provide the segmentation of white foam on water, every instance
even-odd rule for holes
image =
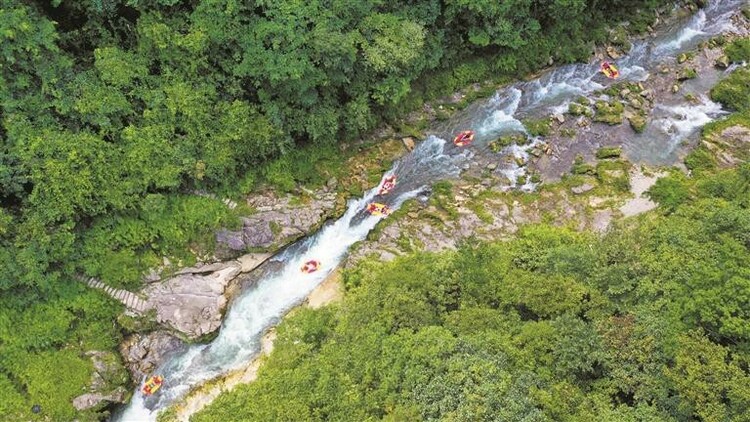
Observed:
[[[655,52],[658,55],[672,53],[680,49],[684,45],[695,38],[707,34],[703,30],[706,25],[706,14],[704,10],[699,10],[691,19],[687,26],[680,30],[674,38],[670,41],[662,44],[656,47]]]
[[[351,245],[363,239],[383,217],[363,214],[363,210],[377,194],[378,186],[369,191],[360,199],[351,201],[345,214],[334,223],[325,227],[316,235],[308,239],[309,247],[293,252],[285,252],[276,257],[284,261],[281,270],[262,279],[242,294],[232,305],[217,337],[210,344],[192,346],[156,370],[166,378],[163,387],[154,397],[146,399],[137,390],[128,406],[113,419],[124,421],[155,421],[159,409],[182,397],[193,387],[239,367],[251,359],[259,351],[259,340],[264,331],[276,323],[292,308],[303,301],[338,265]],[[431,137],[419,145],[412,154],[410,169],[432,174],[436,179],[457,172],[450,162],[441,161],[446,157],[442,152],[446,141],[435,137]],[[388,205],[396,210],[405,200],[415,197],[426,188],[426,184],[422,184],[398,195]],[[299,271],[305,262],[314,259],[321,263],[320,269],[310,275]],[[149,407],[157,409],[152,412]]]
[[[494,95],[490,101],[490,106],[495,108],[474,131],[481,136],[486,136],[504,131],[513,130],[524,131],[523,124],[515,118],[515,114],[518,109],[523,93],[520,89],[511,86],[511,88],[499,91]]]
[[[265,330],[278,323],[285,313],[298,304],[337,266],[352,244],[363,239],[382,217],[362,216],[362,210],[376,195],[377,187],[367,192],[360,200],[351,201],[344,216],[301,243],[301,247],[284,252],[273,259],[282,261],[282,268],[277,272],[263,278],[241,295],[231,306],[217,338],[209,344],[192,346],[156,370],[166,378],[159,396],[145,399],[137,389],[130,403],[112,419],[126,421],[154,421],[157,413],[148,408],[162,408],[187,393],[190,389],[246,363],[258,352],[260,338]],[[527,133],[518,116],[541,110],[540,105],[564,112],[571,99],[603,89],[597,64],[563,66],[533,82],[519,83],[498,91],[485,107],[475,111],[480,116],[471,116],[478,136],[489,137],[504,131],[516,131]],[[459,173],[454,160],[470,157],[469,148],[449,158],[444,152],[445,140],[431,136],[398,163],[384,177],[396,173],[399,184],[389,197],[396,198],[389,205],[395,210],[407,199],[415,196],[434,181]],[[624,80],[643,80],[649,76],[645,68],[649,56],[661,60],[664,55],[671,54],[699,37],[717,33],[730,26],[729,18],[739,1],[712,1],[708,9],[711,18],[702,9],[671,40],[656,46],[638,44],[631,50],[632,55],[617,62]],[[668,135],[674,145],[721,114],[721,106],[703,97],[699,105],[657,106],[664,116],[649,123]],[[532,191],[537,185],[528,181],[522,186],[517,186],[517,179],[526,173],[526,169],[512,162],[510,168],[499,170],[510,179],[513,187]],[[540,140],[536,139],[524,148],[513,144],[506,152],[527,160],[529,150],[538,144]],[[309,259],[321,261],[321,268],[313,274],[303,274],[299,268]],[[553,99],[561,103],[543,105]]]
[[[658,104],[654,107],[667,115],[656,119],[651,123],[658,127],[663,133],[671,135],[673,141],[680,141],[695,133],[697,129],[712,121],[721,114],[725,113],[722,109],[720,104],[716,103],[705,97],[700,97],[700,104],[694,105],[687,105],[667,106]]]

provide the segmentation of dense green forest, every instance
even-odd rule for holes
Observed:
[[[137,288],[143,271],[160,263],[163,255],[187,256],[188,246],[219,225],[232,225],[236,217],[218,201],[192,194],[198,189],[230,196],[243,194],[266,182],[284,189],[319,180],[318,168],[339,155],[338,144],[358,137],[381,124],[390,123],[429,100],[476,81],[522,75],[546,65],[551,57],[559,63],[589,58],[593,43],[606,41],[608,27],[628,18],[634,31],[644,30],[653,18],[652,10],[667,0],[581,0],[480,2],[472,0],[325,1],[151,0],[0,0],[0,265],[0,414],[19,420],[32,418],[30,406],[41,402],[45,416],[60,420],[96,418],[96,409],[86,415],[75,415],[69,399],[85,391],[93,364],[83,353],[89,350],[113,350],[123,335],[115,320],[120,306],[73,281],[74,273],[99,277],[113,285]]]
[[[737,168],[720,170],[715,155],[720,152],[702,143],[685,159],[691,178],[677,170],[657,181],[648,193],[660,208],[637,218],[622,221],[604,235],[545,225],[524,227],[515,240],[493,243],[466,242],[458,251],[439,254],[416,253],[385,264],[372,258],[343,273],[347,293],[341,303],[320,309],[299,308],[278,327],[274,350],[262,366],[257,381],[223,394],[191,421],[242,420],[531,421],[750,421],[750,166],[747,146],[737,155],[746,161]],[[710,96],[736,112],[703,128],[704,137],[720,137],[723,130],[736,124],[750,129],[750,72],[740,69],[714,87]],[[750,55],[748,40],[737,40],[725,50],[737,58]],[[169,412],[159,418],[170,421]]]
[[[468,244],[453,253],[411,255],[387,264],[369,260],[344,274],[348,291],[341,305],[316,310],[300,309],[279,327],[274,351],[261,370],[258,380],[221,396],[194,421],[241,420],[305,421],[309,420],[466,421],[498,420],[519,421],[749,421],[750,413],[750,163],[736,169],[690,180],[678,173],[658,182],[651,196],[669,205],[636,221],[628,221],[603,236],[547,226],[526,227],[515,241],[486,244]]]
[[[173,253],[191,239],[169,223],[186,220],[197,228],[217,225],[223,217],[205,203],[182,195],[197,189],[234,193],[251,189],[258,180],[268,180],[284,188],[315,179],[315,166],[304,162],[338,154],[335,143],[355,138],[431,98],[482,78],[521,74],[545,65],[551,57],[562,63],[589,57],[593,43],[606,40],[606,25],[630,16],[643,27],[657,0],[600,2],[576,0],[541,3],[522,1],[487,2],[463,1],[239,1],[111,0],[26,2],[2,0],[0,6],[2,52],[0,182],[0,255],[7,264],[0,278],[0,292],[15,291],[20,304],[52,294],[60,280],[79,270],[117,284],[137,280],[137,273],[155,264],[160,253]],[[107,265],[126,269],[120,278]],[[294,152],[314,148],[318,154]]]

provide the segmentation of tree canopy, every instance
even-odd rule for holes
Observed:
[[[318,310],[300,309],[279,326],[274,351],[261,368],[258,380],[222,395],[194,418],[198,422],[220,420],[431,420],[471,421],[504,420],[748,421],[750,413],[750,353],[750,244],[747,240],[750,192],[732,188],[749,182],[750,168],[746,163],[742,168],[684,182],[690,199],[674,205],[671,195],[661,211],[616,227],[603,237],[544,225],[525,227],[517,239],[499,243],[468,243],[457,251],[438,254],[416,253],[385,264],[366,260],[344,273],[347,292],[342,303]],[[664,182],[658,192],[675,186]]]

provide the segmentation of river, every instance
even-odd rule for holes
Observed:
[[[437,180],[456,177],[474,153],[487,148],[487,143],[505,132],[527,133],[520,120],[529,117],[545,117],[554,111],[567,110],[568,103],[579,96],[590,96],[612,83],[599,73],[599,63],[560,66],[535,80],[510,84],[497,91],[491,98],[477,102],[434,128],[429,137],[396,163],[384,177],[394,174],[399,178],[396,188],[386,196],[378,196],[376,186],[360,199],[350,201],[344,215],[336,221],[326,225],[317,233],[295,243],[272,258],[280,267],[243,291],[230,307],[217,337],[210,343],[191,346],[172,356],[154,372],[164,376],[165,382],[159,393],[146,399],[136,390],[130,403],[113,415],[112,420],[127,421],[154,421],[159,410],[168,407],[194,387],[244,365],[259,353],[262,334],[277,324],[286,313],[299,304],[337,267],[353,244],[364,239],[382,217],[371,216],[362,210],[374,199],[396,209],[406,200],[422,194]],[[731,28],[730,16],[743,2],[736,0],[712,1],[710,6],[656,38],[635,43],[629,54],[615,61],[622,75],[618,81],[644,81],[658,65],[695,46],[701,41]],[[697,104],[675,99],[657,104],[645,132],[625,145],[628,157],[636,162],[665,163],[673,159],[676,147],[704,124],[718,117],[723,111],[703,94]],[[471,128],[476,131],[475,141],[469,148],[458,148],[448,141],[459,131]],[[509,167],[501,170],[508,176],[512,186],[524,170],[510,161]],[[524,157],[537,140],[531,138],[531,144],[524,147],[510,146],[503,153]],[[321,262],[320,270],[311,274],[303,274],[299,268],[311,258]],[[536,185],[527,181],[520,189],[532,190]]]

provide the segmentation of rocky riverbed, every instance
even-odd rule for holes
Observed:
[[[580,99],[563,112],[541,117],[550,132],[531,147],[528,157],[512,157],[512,164],[491,148],[477,150],[458,180],[436,184],[431,195],[407,202],[397,214],[383,221],[367,239],[353,248],[345,265],[349,266],[366,256],[374,254],[384,260],[416,250],[436,251],[454,247],[471,238],[494,240],[510,237],[524,224],[545,222],[604,232],[614,220],[640,213],[655,206],[643,194],[660,176],[659,169],[630,164],[639,157],[630,156],[629,143],[650,122],[658,118],[652,114],[664,98],[679,97],[691,102],[695,91],[706,87],[691,80],[715,82],[724,65],[720,45],[707,43],[694,52],[664,66],[644,81],[613,86],[588,98]],[[168,329],[129,336],[121,350],[133,378],[138,380],[152,371],[165,356],[183,347],[182,339],[195,340],[204,338],[220,328],[223,313],[237,291],[252,284],[260,276],[252,271],[269,256],[265,254],[248,258],[203,264],[179,271],[147,286],[142,293],[155,313],[153,318]],[[233,231],[223,230],[217,234],[218,249],[214,261],[232,259],[249,250],[272,252],[320,227],[324,222],[344,209],[346,193],[352,186],[371,187],[391,160],[413,146],[413,140],[385,142],[374,158],[378,164],[350,163],[351,180],[333,180],[317,191],[302,191],[292,196],[267,192],[247,199],[247,205],[256,212],[243,218],[242,229]],[[509,180],[506,163],[523,169],[522,178],[542,182],[535,194],[509,189],[518,180]],[[734,127],[724,130],[731,140],[718,139],[710,144],[719,149],[719,142],[730,142],[739,152],[748,141],[748,131]],[[323,299],[310,299],[311,304],[325,303],[338,297],[338,288],[329,284]],[[675,147],[672,162],[695,145],[695,138]],[[742,159],[744,153],[728,152],[723,161],[730,165]],[[596,154],[605,147],[615,147],[610,154]],[[610,48],[598,54],[620,54]],[[748,22],[737,16],[745,29]],[[240,383],[252,379],[242,376]]]

